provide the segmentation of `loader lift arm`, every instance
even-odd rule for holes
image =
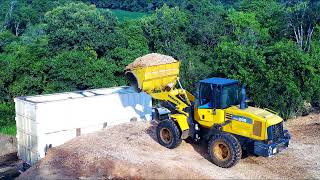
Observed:
[[[138,91],[142,91],[150,95],[154,99],[162,101],[170,102],[174,107],[176,111],[185,115],[189,114],[185,112],[185,108],[190,107],[195,100],[195,97],[190,93],[184,89],[183,89],[179,80],[179,70],[180,62],[175,62],[175,63],[159,65],[155,66],[144,67],[126,70],[125,74],[131,85],[135,87]],[[174,87],[179,84],[179,88]]]
[[[170,89],[172,90],[161,92],[145,92],[148,94],[153,98],[157,100],[163,101],[167,101],[175,105],[175,110],[182,114],[188,115],[189,114],[185,112],[185,108],[190,107],[195,100],[195,98],[192,94],[187,91],[183,89]]]
[[[126,70],[125,74],[131,86],[138,91],[144,92],[150,95],[153,99],[168,103],[163,106],[171,111],[170,119],[174,120],[179,126],[181,132],[187,131],[186,132],[182,134],[182,138],[187,137],[188,132],[190,125],[192,125],[191,119],[193,118],[189,110],[195,102],[195,97],[189,92],[182,88],[181,84],[179,81],[179,70],[180,62],[174,62],[176,63],[153,66],[138,68],[134,69]],[[179,88],[175,86],[179,84]]]

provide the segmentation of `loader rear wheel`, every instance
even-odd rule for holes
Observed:
[[[225,168],[229,168],[237,164],[239,160],[240,160],[242,155],[242,151],[241,146],[239,142],[233,135],[225,133],[220,133],[215,135],[214,135],[209,142],[208,147],[208,151],[211,159],[214,164],[220,167]]]
[[[160,122],[157,127],[156,132],[158,143],[167,148],[172,149],[176,147],[180,144],[182,140],[181,137],[181,133],[178,127],[174,121],[170,119],[168,119]]]

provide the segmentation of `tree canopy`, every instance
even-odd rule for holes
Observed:
[[[311,0],[239,0],[235,1],[191,0],[136,0],[132,1],[96,0],[69,1],[63,0],[54,1],[34,0],[5,0],[0,2],[0,113],[9,114],[6,118],[0,119],[0,125],[12,122],[13,98],[17,96],[30,95],[95,88],[109,87],[127,85],[122,69],[136,58],[151,52],[156,52],[170,55],[181,61],[181,80],[184,88],[196,93],[196,84],[201,79],[215,76],[233,78],[247,84],[248,94],[257,106],[270,108],[280,112],[282,117],[287,118],[301,114],[305,111],[304,104],[309,103],[316,107],[320,107],[320,2]],[[139,12],[139,18],[124,20],[122,16],[121,22],[112,12],[112,8]],[[143,17],[140,12],[149,12]]]

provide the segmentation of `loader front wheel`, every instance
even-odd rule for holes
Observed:
[[[182,142],[181,135],[179,128],[173,120],[169,119],[168,119],[160,122],[157,127],[156,132],[158,143],[167,148],[172,149],[176,147]]]
[[[220,133],[215,135],[214,135],[209,142],[208,147],[208,151],[211,159],[214,164],[220,167],[225,168],[229,168],[237,164],[239,160],[240,160],[242,155],[242,151],[241,146],[238,140],[233,135],[226,133]]]

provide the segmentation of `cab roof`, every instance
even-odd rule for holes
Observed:
[[[215,78],[210,78],[202,80],[199,82],[201,83],[214,84],[223,86],[233,84],[239,83],[239,81],[237,80],[223,78],[213,77]]]

